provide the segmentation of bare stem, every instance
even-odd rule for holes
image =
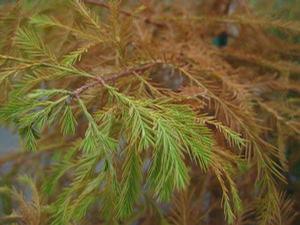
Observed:
[[[72,94],[77,97],[82,93],[87,90],[98,85],[106,85],[106,83],[116,80],[120,78],[125,77],[131,75],[136,75],[142,73],[148,69],[158,64],[157,62],[153,62],[155,63],[150,63],[143,65],[139,67],[133,68],[123,71],[119,73],[112,74],[109,76],[102,77],[98,76],[94,78],[95,80],[91,82],[87,83],[80,87],[75,90]]]

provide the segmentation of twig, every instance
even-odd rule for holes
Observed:
[[[74,91],[73,91],[72,95],[77,97],[82,93],[88,89],[89,89],[98,85],[104,85],[107,83],[123,77],[125,77],[132,74],[139,74],[154,66],[158,64],[157,62],[153,63],[150,63],[136,68],[132,68],[125,71],[123,71],[119,73],[113,74],[109,76],[98,76],[94,78],[95,80],[84,85],[78,88]]]

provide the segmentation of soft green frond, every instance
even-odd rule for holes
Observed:
[[[50,219],[51,219],[51,225],[61,225],[68,224],[71,218],[72,214],[68,208],[68,206],[71,202],[71,197],[72,189],[67,189],[67,188],[63,190],[63,191],[58,197],[58,198],[55,203],[52,207],[52,215]]]
[[[69,65],[74,65],[75,63],[80,61],[82,56],[86,51],[87,53],[88,47],[89,49],[91,45],[89,45],[84,47],[83,47],[71,52],[64,56],[61,63],[64,65],[68,66]]]
[[[76,118],[75,118],[71,108],[69,105],[67,105],[63,114],[61,121],[62,133],[65,135],[71,135],[75,134],[76,130],[76,124],[77,126]]]
[[[37,150],[37,146],[36,139],[39,138],[37,131],[34,128],[30,127],[25,127],[21,129],[20,128],[19,133],[23,140],[25,149],[31,151],[35,151]]]
[[[52,18],[46,15],[36,15],[32,17],[30,21],[32,24],[40,26],[54,26],[56,23],[56,21]]]
[[[113,139],[109,137],[100,130],[93,117],[88,111],[83,101],[79,99],[78,100],[79,104],[84,114],[89,122],[89,127],[87,131],[87,135],[86,137],[91,140],[89,141],[88,141],[90,147],[99,147],[103,149],[100,149],[106,153],[113,151],[115,148],[116,150],[116,141]],[[98,150],[96,149],[88,148],[91,150]],[[93,145],[92,143],[93,141]]]
[[[47,195],[51,195],[53,192],[60,178],[64,176],[67,171],[71,169],[73,166],[74,165],[69,162],[61,162],[61,163],[53,168],[52,175],[50,179],[47,179],[47,183],[46,181],[43,185],[43,190]]]
[[[99,150],[96,148],[100,146],[98,146],[97,137],[93,129],[91,124],[90,123],[86,131],[84,139],[83,139],[81,147],[85,153],[89,153]]]
[[[189,179],[188,174],[188,170],[184,162],[184,157],[182,147],[179,143],[180,139],[178,135],[171,126],[169,126],[167,121],[162,118],[158,118],[154,127],[156,134],[155,138],[156,140],[155,145],[155,149],[153,158],[153,162],[150,169],[149,174],[150,185],[154,188],[156,196],[163,200],[169,199],[174,190],[178,189],[179,190],[184,188],[188,183]]]
[[[120,185],[121,191],[117,207],[118,209],[118,213],[119,217],[124,218],[128,217],[132,212],[134,208],[134,205],[138,199],[140,195],[141,189],[142,173],[141,160],[138,154],[138,149],[134,146],[129,146],[127,150],[127,158],[124,163],[123,168],[123,172],[122,181]]]
[[[54,62],[56,61],[56,57],[55,56],[50,50],[43,42],[42,40],[34,30],[29,28],[20,28],[17,33],[15,43],[16,41],[17,46],[27,54],[26,58],[27,57],[38,59],[48,59]]]
[[[116,172],[112,166],[108,165],[107,164],[106,173],[106,178],[105,187],[102,193],[101,194],[102,198],[101,211],[102,216],[103,216],[106,223],[116,225],[118,224],[118,215],[117,208],[120,190],[120,186],[116,176]]]
[[[218,130],[218,131],[222,133],[228,142],[231,148],[232,147],[236,147],[240,150],[244,147],[246,146],[247,142],[244,138],[242,138],[240,134],[234,131],[228,127],[210,117],[207,117],[203,116],[205,117],[200,117],[199,120],[202,123],[207,123],[207,124],[215,126]]]
[[[99,155],[94,155],[92,156],[87,156],[82,158],[81,162],[74,164],[74,179],[71,185],[64,190],[59,196],[57,200],[53,203],[51,207],[53,212],[53,216],[52,218],[51,225],[61,225],[68,224],[74,218],[80,215],[76,214],[76,209],[78,214],[78,212],[84,213],[86,208],[91,204],[87,204],[93,202],[88,200],[92,200],[88,196],[84,197],[86,192],[89,193],[91,187],[95,187],[95,183],[97,179],[91,181],[91,176],[93,176],[95,167],[99,160]],[[92,186],[88,187],[87,185],[82,191],[83,184],[86,182],[91,182]],[[74,193],[81,195],[80,201],[77,201],[74,197]]]

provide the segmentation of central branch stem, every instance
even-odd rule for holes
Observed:
[[[73,95],[78,97],[80,94],[89,89],[98,85],[104,85],[109,82],[113,81],[120,78],[135,74],[139,74],[154,66],[158,64],[158,62],[154,62],[152,63],[148,63],[136,68],[132,68],[118,73],[112,74],[109,76],[104,77],[100,76],[95,77],[94,80],[94,81],[87,83],[84,85],[76,89],[73,93]]]

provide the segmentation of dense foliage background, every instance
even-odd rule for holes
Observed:
[[[22,0],[18,1],[0,1],[0,120],[2,127],[17,134],[20,140],[16,149],[6,149],[0,156],[0,224],[52,225],[85,224],[176,224],[182,225],[205,224],[252,224],[297,224],[299,220],[300,198],[299,109],[300,1],[262,0],[258,1],[222,0],[117,1],[85,0]]]

